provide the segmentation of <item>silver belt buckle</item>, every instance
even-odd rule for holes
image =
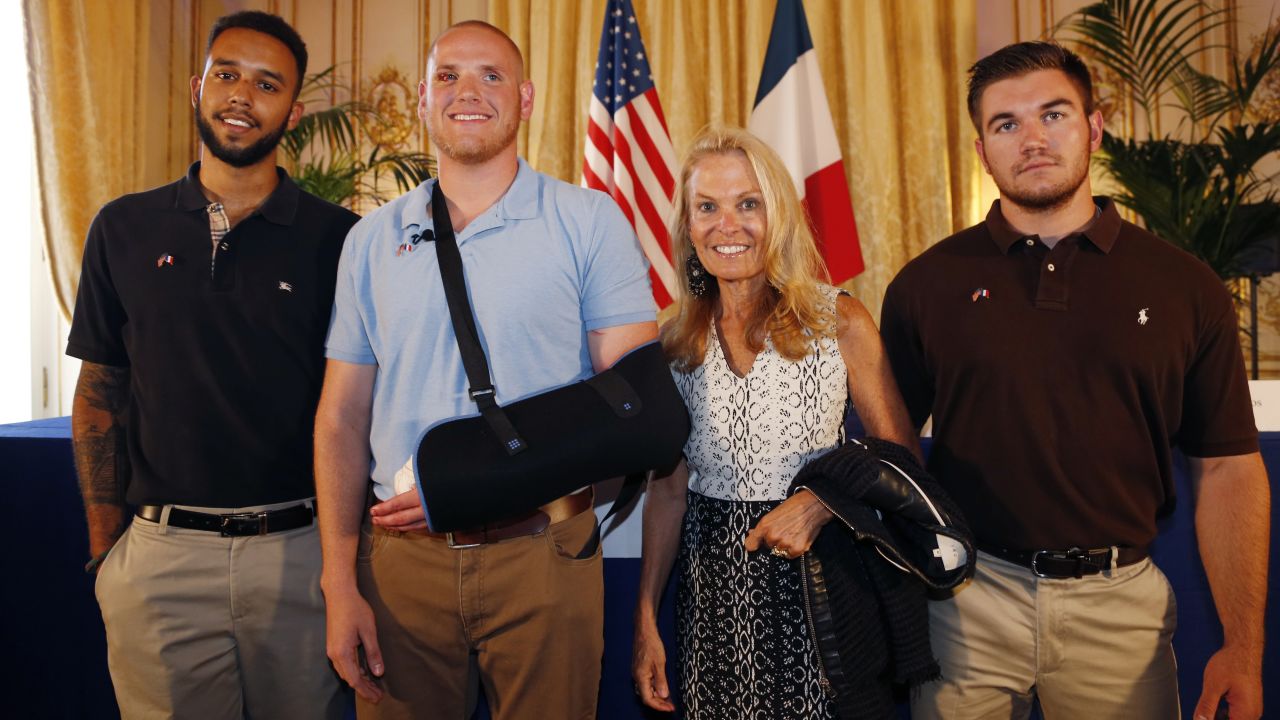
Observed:
[[[1040,550],[1032,554],[1031,570],[1038,577],[1049,579],[1072,577],[1076,579],[1101,573],[1101,568],[1091,562],[1091,551],[1077,547],[1073,547],[1064,552]],[[1064,576],[1060,575],[1049,575],[1041,572],[1038,568],[1038,561],[1043,554],[1051,556],[1059,553],[1063,556],[1057,559],[1067,561],[1074,561],[1075,565],[1073,575]],[[1086,567],[1090,572],[1085,572]]]
[[[446,538],[447,546],[452,549],[465,549],[479,547],[482,543],[459,544],[455,542],[454,536],[454,532],[446,532]]]
[[[258,519],[258,530],[256,534],[260,536],[268,534],[267,511],[261,511],[254,513],[246,513],[226,514],[220,516],[220,534],[224,537],[233,537],[228,531],[232,521]]]
[[[1040,550],[1033,553],[1031,561],[1031,568],[1035,576],[1047,579],[1055,579],[1046,573],[1042,572],[1038,569],[1038,562],[1041,556],[1051,554],[1051,551]]]

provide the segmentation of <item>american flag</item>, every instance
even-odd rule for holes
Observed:
[[[670,259],[670,239],[667,223],[671,217],[677,164],[631,0],[610,0],[606,8],[590,105],[583,171],[584,186],[610,193],[632,224],[651,266],[652,289],[659,306],[669,305],[674,291],[675,278]]]

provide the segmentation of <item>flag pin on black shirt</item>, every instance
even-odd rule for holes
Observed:
[[[172,266],[176,264],[177,258],[171,254],[165,253],[160,256],[156,261],[156,268],[162,268],[166,266]]]
[[[990,293],[988,289],[979,287],[974,290],[971,296],[971,301],[975,303],[981,300],[990,298]]]

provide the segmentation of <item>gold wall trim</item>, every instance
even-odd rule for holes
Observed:
[[[351,50],[352,64],[352,81],[351,85],[353,98],[360,97],[361,85],[361,62],[363,51],[363,0],[352,0],[352,18],[351,22],[352,30]]]
[[[170,3],[168,7],[168,47],[166,51],[169,59],[168,66],[168,87],[171,91],[177,87],[174,77],[174,69],[177,63],[175,55],[176,44],[175,40],[176,34],[176,15],[174,4]],[[173,159],[172,155],[173,143],[173,116],[174,112],[171,108],[166,114],[165,155],[165,168],[167,172],[173,170]]]
[[[427,0],[418,0],[418,27],[421,40],[418,44],[417,51],[417,62],[412,75],[420,80],[425,79],[425,62],[426,52],[431,40],[428,19]],[[415,104],[415,129],[418,140],[418,152],[428,152],[426,134],[422,128],[422,121],[417,116]]]
[[[332,0],[330,17],[331,25],[331,64],[336,66],[338,62],[337,35],[337,0]],[[336,88],[331,85],[330,94],[330,101],[331,105],[336,104]]]
[[[1014,34],[1015,42],[1021,42],[1022,38],[1020,4],[1019,0],[1012,0],[1012,11],[1014,23]]]
[[[191,0],[192,7],[191,18],[192,19],[190,40],[191,50],[191,61],[189,66],[194,74],[199,74],[201,69],[201,44],[199,40],[202,21],[202,3],[198,0]],[[200,146],[197,133],[191,132],[188,139],[190,149],[189,158],[195,158],[199,156]]]
[[[1239,29],[1238,20],[1238,5],[1237,0],[1226,0],[1224,7],[1228,24],[1227,41],[1227,52],[1229,53],[1228,60],[1235,57],[1239,51],[1239,40],[1238,33]]]

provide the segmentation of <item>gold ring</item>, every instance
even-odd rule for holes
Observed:
[[[779,546],[774,546],[771,550],[771,554],[777,557],[790,559],[789,553],[784,549]]]

